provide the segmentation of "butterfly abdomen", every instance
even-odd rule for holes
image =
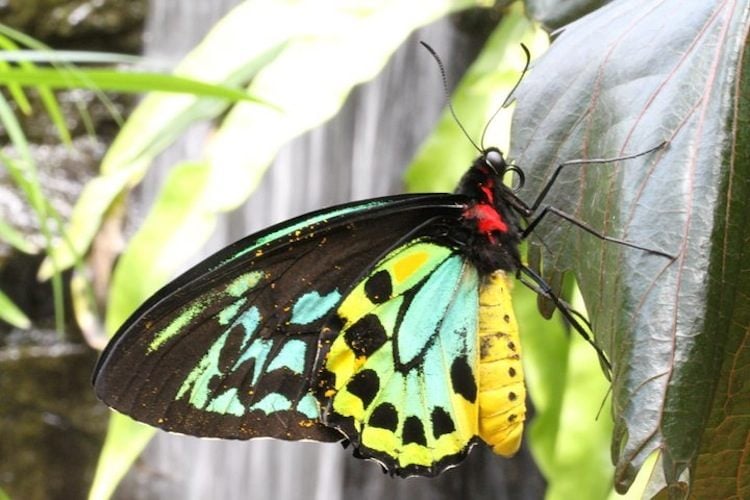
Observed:
[[[520,358],[521,351],[517,325],[511,302],[510,290],[511,280],[505,272],[499,271],[488,276],[480,291],[479,300],[479,314],[478,345],[480,354],[478,383],[479,435],[498,455],[511,456],[518,450],[521,442],[525,417],[525,391],[523,371]]]

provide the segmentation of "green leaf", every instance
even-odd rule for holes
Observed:
[[[129,118],[105,156],[101,168],[102,173],[86,185],[77,202],[66,230],[69,243],[57,245],[52,252],[60,267],[66,268],[74,263],[77,255],[83,254],[90,244],[107,212],[117,200],[141,180],[154,158],[166,148],[193,123],[216,116],[226,108],[227,103],[210,98],[185,95],[170,95],[156,92],[147,96]],[[272,47],[239,68],[230,68],[234,73],[225,76],[228,82],[248,78],[278,52],[279,47]],[[46,279],[51,273],[51,261],[47,258],[40,267],[39,279]]]
[[[0,290],[0,319],[10,324],[22,329],[28,329],[31,325],[31,320],[10,300],[11,299]]]
[[[50,220],[56,218],[57,214],[49,204],[41,188],[36,165],[31,154],[28,142],[18,120],[7,100],[0,94],[0,121],[13,146],[13,158],[0,151],[0,164],[6,168],[10,177],[14,183],[24,194],[31,209],[39,220],[40,231],[44,238],[46,248],[50,248],[54,237]],[[53,260],[51,267],[52,272],[53,298],[55,307],[56,329],[62,333],[64,321],[62,280]]]
[[[666,148],[632,160],[600,165],[571,166],[564,169],[545,201],[606,234],[677,255],[676,260],[602,241],[549,214],[535,233],[544,243],[544,272],[554,284],[563,270],[575,270],[600,343],[613,363],[613,390],[615,483],[619,492],[627,489],[646,458],[661,449],[659,468],[667,485],[678,497],[685,493],[687,473],[695,484],[712,484],[712,497],[741,496],[748,491],[749,478],[740,465],[747,452],[749,384],[737,384],[748,365],[747,345],[750,328],[747,242],[748,158],[746,134],[741,133],[748,121],[743,59],[749,3],[684,2],[669,0],[657,3],[642,1],[612,3],[567,27],[519,88],[512,137],[514,163],[526,169],[528,182],[520,197],[530,202],[557,165],[567,160],[609,157],[642,151],[668,140]]]
[[[733,99],[726,116],[728,128],[725,132],[729,145],[720,182],[721,195],[717,204],[712,239],[710,293],[706,310],[713,312],[705,321],[717,321],[710,330],[717,340],[715,365],[720,364],[717,383],[695,465],[691,493],[696,498],[750,498],[750,475],[747,468],[750,452],[750,388],[747,382],[750,378],[750,283],[747,277],[750,272],[750,233],[747,216],[750,211],[750,140],[747,129],[750,107],[746,97],[750,94],[750,60],[746,40],[739,60],[730,59],[729,70],[737,87],[727,92]],[[746,2],[741,31],[747,34],[748,8]],[[738,29],[736,25],[740,19],[734,18],[731,24],[733,35]],[[730,50],[739,45],[739,40],[725,47]]]
[[[155,429],[139,423],[124,415],[112,412],[107,433],[97,467],[93,483],[89,492],[89,500],[106,500],[111,497],[123,476],[155,433]]]
[[[147,62],[143,57],[126,54],[103,52],[54,50],[50,49],[44,50],[38,50],[21,49],[10,51],[10,50],[0,51],[0,61],[11,62],[25,62],[64,65],[65,66],[76,64],[102,64],[109,65],[126,64],[130,65],[143,64]]]
[[[228,197],[222,209],[231,207],[234,200],[245,199],[256,187],[262,175],[282,145],[302,133],[324,122],[337,112],[354,86],[371,79],[379,72],[392,54],[413,30],[453,11],[475,5],[477,1],[461,0],[433,2],[427,0],[415,2],[388,1],[357,8],[320,4],[290,3],[285,18],[299,24],[295,29],[296,35],[277,59],[260,73],[250,86],[251,92],[280,107],[284,113],[275,113],[267,108],[250,103],[233,107],[215,136],[208,157],[216,167],[245,178],[245,183],[236,183],[228,187]],[[302,89],[299,75],[304,75]]]
[[[27,86],[44,86],[55,89],[93,88],[101,90],[128,92],[158,91],[190,94],[229,100],[239,100],[257,101],[257,99],[243,91],[224,86],[210,84],[188,78],[172,75],[156,73],[130,72],[119,70],[77,68],[73,71],[62,71],[56,68],[33,67],[18,69],[0,67],[0,84]]]
[[[81,62],[105,64],[125,64],[137,62],[139,58],[130,56],[107,53],[60,51],[55,51],[35,39],[4,25],[0,24],[0,48],[6,49],[0,52],[0,68],[7,70],[15,69],[7,62],[15,62],[21,71],[33,71],[36,67],[33,63],[40,62],[52,65],[61,76],[73,75],[77,72],[73,63]],[[71,139],[66,123],[52,89],[40,82],[34,88],[41,98],[42,103],[64,144],[71,145]],[[27,115],[32,112],[31,107],[23,92],[23,88],[19,83],[9,82],[7,86],[13,99],[21,111]],[[101,91],[97,91],[98,96],[115,118],[120,119],[117,111],[107,98]],[[90,122],[87,111],[79,105],[79,111],[86,125]],[[21,49],[27,47],[34,50]],[[88,131],[93,134],[93,130]]]
[[[10,95],[10,96],[17,105],[19,110],[24,114],[28,116],[31,112],[31,105],[23,91],[22,87],[17,84],[11,83],[6,86]],[[0,35],[0,54],[5,54],[15,52],[17,52],[18,46],[11,40],[4,36]],[[4,60],[0,59],[0,69],[9,69],[11,66]]]
[[[36,254],[39,250],[36,245],[30,242],[25,235],[20,232],[4,221],[0,220],[0,240],[4,241],[18,250],[24,253],[31,254]]]
[[[172,168],[148,216],[120,258],[113,275],[105,326],[107,332],[114,332],[143,300],[152,294],[175,274],[189,257],[195,253],[197,241],[205,241],[211,234],[215,226],[216,214],[209,209],[211,196],[220,196],[220,191],[212,192],[219,184],[209,176],[214,172],[206,163],[188,163]],[[131,279],[135,275],[140,276],[138,280]]]

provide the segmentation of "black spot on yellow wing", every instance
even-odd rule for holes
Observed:
[[[427,442],[422,421],[417,416],[408,416],[404,422],[403,435],[403,443],[406,444],[415,443],[426,447]]]
[[[394,405],[386,402],[387,403],[382,403],[376,407],[372,413],[368,422],[371,426],[389,430],[392,432],[396,431],[398,427],[398,413]]]
[[[455,425],[449,414],[441,407],[435,407],[431,414],[431,419],[433,430],[433,434],[436,439],[445,434],[448,434],[455,431]]]
[[[388,339],[387,335],[378,317],[373,314],[367,314],[352,325],[344,334],[344,340],[348,346],[356,356],[361,357],[361,356],[368,357],[385,344]]]
[[[346,387],[351,394],[361,399],[365,408],[369,406],[377,394],[380,388],[380,381],[376,372],[370,369],[366,369],[356,373],[348,383]]]
[[[392,283],[390,274],[387,270],[383,269],[372,275],[365,283],[364,290],[367,297],[373,304],[380,304],[389,300],[392,295]]]
[[[456,357],[451,366],[451,383],[454,391],[464,397],[467,401],[472,402],[476,401],[477,391],[477,387],[473,372],[465,356]]]
[[[323,331],[333,331],[337,332],[341,330],[346,323],[345,318],[342,318],[339,314],[335,313],[335,314],[330,315],[325,326],[324,325]]]

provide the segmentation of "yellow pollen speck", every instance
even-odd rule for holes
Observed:
[[[393,266],[395,281],[402,282],[412,274],[428,260],[429,256],[427,252],[414,252],[400,259]]]

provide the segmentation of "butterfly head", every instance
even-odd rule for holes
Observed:
[[[516,191],[522,188],[525,182],[525,176],[522,170],[516,166],[506,162],[502,152],[497,147],[490,147],[483,150],[479,160],[488,168],[492,175],[498,178],[503,179],[506,173],[511,173],[514,175],[512,191]]]
[[[508,166],[501,151],[495,147],[491,147],[486,149],[482,152],[481,159],[486,166],[491,170],[494,175],[501,176],[503,175]]]

